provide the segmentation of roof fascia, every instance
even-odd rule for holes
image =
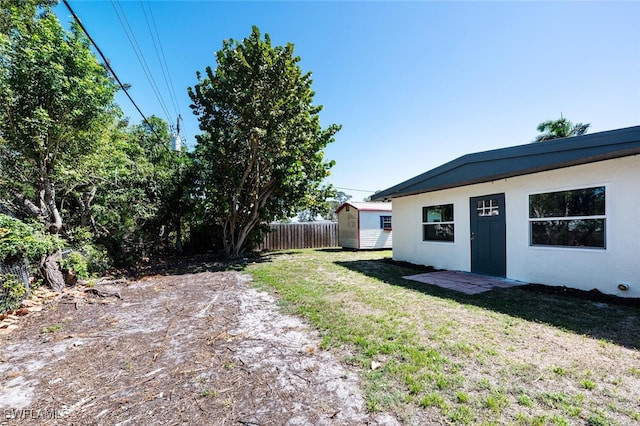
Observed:
[[[469,154],[460,157],[392,187],[373,195],[372,199],[381,200],[479,183],[555,169],[632,155],[640,153],[640,126],[627,128],[579,136],[534,143]],[[523,168],[500,173],[483,175],[474,178],[464,179],[447,184],[419,187],[424,181],[435,180],[440,176],[452,173],[457,169],[481,163],[489,164],[497,161],[514,163],[525,158],[529,159],[559,156],[573,157],[567,160],[557,161],[544,161],[537,165],[531,165]],[[590,155],[579,156],[581,151],[593,151]],[[614,151],[609,147],[617,147]]]

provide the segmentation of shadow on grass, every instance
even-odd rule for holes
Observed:
[[[160,275],[166,276],[171,275],[180,275],[201,273],[205,272],[236,271],[244,270],[247,265],[255,263],[259,263],[271,261],[271,256],[288,254],[285,252],[279,252],[276,254],[269,254],[269,256],[260,255],[231,259],[215,254],[199,254],[179,256],[168,256],[137,264],[125,270],[115,271],[114,275],[126,276],[131,279],[136,280],[151,276]]]
[[[527,320],[551,325],[566,330],[615,343],[633,349],[640,349],[640,311],[638,307],[594,301],[564,294],[551,294],[548,286],[527,286],[493,290],[475,295],[469,295],[436,286],[405,279],[401,277],[429,271],[429,267],[422,267],[415,265],[395,263],[389,259],[376,260],[340,261],[335,264],[380,280],[391,285],[399,286],[436,297],[449,299],[462,304],[472,305]]]
[[[234,271],[241,271],[251,264],[270,262],[282,256],[299,254],[302,249],[255,252],[243,257],[227,258],[221,253],[210,252],[204,253],[191,253],[180,255],[172,255],[162,256],[138,263],[129,268],[125,268],[113,271],[113,275],[122,276],[135,280],[156,275],[181,275],[207,272]],[[328,253],[343,251],[339,248],[319,249]]]

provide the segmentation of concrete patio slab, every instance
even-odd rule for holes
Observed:
[[[477,274],[459,271],[440,271],[402,277],[406,279],[434,285],[467,294],[477,294],[491,290],[495,288],[507,288],[527,284],[527,283],[501,277],[496,277]]]

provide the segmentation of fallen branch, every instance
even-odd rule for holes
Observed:
[[[95,281],[95,285],[104,285],[106,284],[111,285],[124,284],[128,282],[128,280],[124,278],[115,279],[111,277],[101,277]],[[90,281],[82,280],[78,283],[85,285]]]
[[[194,400],[196,403],[196,404],[201,411],[207,413],[207,411],[202,407],[197,399],[198,398],[194,398]]]
[[[170,321],[166,329],[164,336],[160,345],[160,347],[153,357],[153,361],[155,362],[158,358],[161,353],[164,352],[168,335],[170,329],[173,324],[173,320],[171,321]]]
[[[107,290],[95,288],[89,288],[83,291],[86,293],[93,294],[102,297],[117,297],[118,299],[122,299],[121,295],[119,290]]]

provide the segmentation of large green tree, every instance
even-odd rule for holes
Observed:
[[[185,152],[173,151],[170,146],[170,135],[168,123],[152,115],[143,123],[130,126],[121,123],[112,130],[108,153],[104,155],[101,167],[104,178],[96,194],[93,210],[98,238],[108,246],[113,254],[119,257],[137,257],[169,248],[174,245],[181,247],[183,218],[188,213],[189,205],[187,179],[190,175],[190,156]]]
[[[79,159],[86,158],[96,149],[96,142],[105,125],[113,120],[115,86],[104,68],[91,52],[88,40],[76,25],[66,32],[48,6],[37,10],[32,2],[10,1],[2,17],[2,33],[0,37],[0,165],[2,169],[0,176],[0,198],[24,215],[39,220],[52,235],[58,235],[64,226],[60,193],[67,190],[71,176],[68,172],[78,166]],[[49,284],[58,289],[62,286],[55,256],[49,256],[42,271]]]
[[[190,156],[185,152],[172,151],[170,144],[170,129],[166,121],[151,115],[143,123],[130,125],[127,119],[118,118],[102,128],[102,132],[96,136],[96,146],[92,152],[78,156],[74,169],[64,169],[64,191],[58,191],[59,204],[64,205],[63,217],[64,223],[63,234],[71,244],[81,248],[88,236],[92,243],[105,246],[116,262],[127,262],[181,245],[182,217],[188,215],[188,184]]]
[[[197,136],[196,160],[202,173],[199,180],[205,214],[211,222],[222,227],[225,252],[230,256],[241,255],[262,236],[263,223],[293,215],[297,212],[313,205],[316,200],[325,198],[332,189],[321,186],[334,162],[324,160],[323,150],[340,128],[337,124],[321,129],[319,116],[322,106],[313,105],[313,97],[311,73],[303,73],[298,63],[301,59],[294,55],[294,45],[273,46],[267,34],[263,40],[257,27],[253,27],[251,35],[240,42],[233,40],[224,41],[222,49],[217,52],[217,68],[207,67],[204,75],[197,73],[198,83],[188,90],[193,103],[191,108],[198,117],[202,134]]]
[[[349,201],[352,197],[351,195],[348,195],[342,191],[338,191],[333,198],[328,201],[329,207],[329,211],[322,217],[326,220],[337,221],[338,219],[336,211],[342,204]]]
[[[561,115],[560,119],[544,121],[537,126],[537,131],[542,133],[535,138],[535,142],[541,142],[555,139],[581,135],[587,132],[591,124],[577,123],[573,123]]]

